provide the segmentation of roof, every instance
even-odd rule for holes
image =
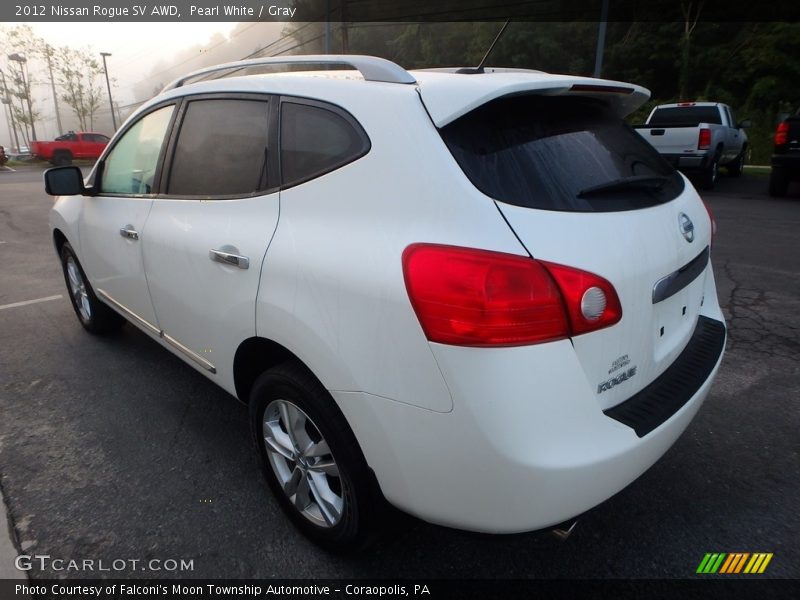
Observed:
[[[418,91],[434,123],[441,127],[491,100],[505,96],[522,94],[575,95],[604,99],[620,116],[625,116],[643,104],[650,96],[649,91],[641,86],[617,81],[567,75],[559,75],[530,70],[499,68],[487,68],[481,73],[458,73],[458,68],[407,71],[395,63],[376,57],[353,55],[316,55],[254,59],[205,68],[177,79],[164,89],[170,95],[181,95],[180,88],[208,88],[211,80],[235,76],[241,86],[247,82],[247,87],[256,87],[258,82],[280,79],[284,94],[288,77],[294,80],[313,77],[317,83],[311,86],[318,90],[320,79],[328,79],[333,86],[348,80],[358,80],[362,86],[358,93],[365,93],[369,88],[377,93],[387,85]],[[276,73],[260,73],[266,68],[289,67],[298,65],[319,65],[336,66],[338,70],[317,70]]]

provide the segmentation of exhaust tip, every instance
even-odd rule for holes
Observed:
[[[573,521],[568,521],[557,527],[552,529],[551,532],[559,541],[563,542],[567,540],[570,536],[574,530],[578,522],[577,519]]]

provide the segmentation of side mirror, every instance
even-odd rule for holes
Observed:
[[[84,184],[81,170],[75,166],[66,166],[48,169],[44,174],[45,188],[47,194],[57,196],[88,195],[88,191]]]
[[[738,124],[738,128],[740,129],[744,129],[752,127],[752,121],[749,119],[745,119]]]

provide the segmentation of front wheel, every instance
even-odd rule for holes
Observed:
[[[79,320],[84,328],[93,334],[107,334],[118,330],[126,323],[123,318],[98,300],[70,244],[65,242],[61,249],[61,262],[67,288],[72,305]]]
[[[376,516],[384,502],[352,431],[330,395],[313,375],[299,363],[288,362],[267,371],[256,380],[249,399],[251,422],[268,484],[283,509],[299,530],[316,543],[333,550],[349,550],[362,547],[375,529]]]
[[[747,148],[745,145],[740,153],[733,162],[727,165],[727,169],[728,173],[731,177],[738,177],[742,174],[744,167]]]

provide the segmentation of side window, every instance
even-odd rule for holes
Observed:
[[[214,99],[210,100],[196,100],[189,103],[179,133],[172,163],[167,193],[177,195],[202,196],[223,196],[251,194],[268,188],[267,174],[268,104],[267,100]]]
[[[738,124],[736,120],[735,116],[732,110],[728,109],[729,122],[729,126],[735,128],[737,128]]]
[[[338,113],[321,107],[284,101],[281,106],[281,165],[282,181],[284,186],[291,186],[327,173],[355,160],[367,153],[370,147],[369,141],[363,130]]]
[[[105,160],[100,188],[100,193],[131,194],[149,194],[151,190],[159,156],[174,108],[174,104],[159,109],[146,115],[130,128],[115,145]]]

